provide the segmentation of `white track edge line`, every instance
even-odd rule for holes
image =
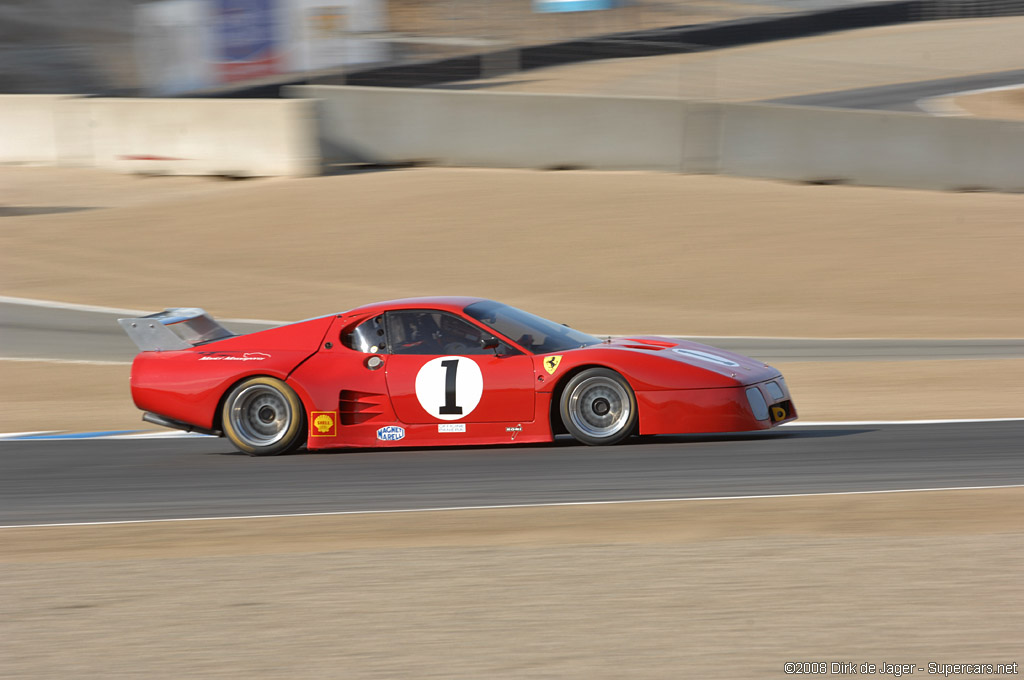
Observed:
[[[152,310],[148,311],[64,302],[38,299],[7,296],[0,295],[0,303],[77,311],[116,314],[133,317],[142,316],[152,314]],[[240,318],[226,318],[221,320],[227,323],[238,323],[276,325],[283,325],[291,322],[272,320]]]
[[[67,364],[92,365],[109,366],[127,366],[133,363],[129,361],[97,360],[73,359],[50,358],[36,357],[0,357],[0,361],[11,362],[44,363]]]
[[[493,510],[504,509],[570,507],[605,505],[621,505],[645,503],[677,503],[702,501],[758,500],[815,497],[838,497],[860,495],[873,495],[954,491],[989,490],[1024,488],[1024,484],[1004,485],[920,488],[833,492],[804,493],[678,498],[638,499],[607,501],[589,501],[473,506],[455,506],[449,507],[325,512],[189,518],[169,518],[142,520],[126,520],[91,522],[75,522],[20,525],[0,525],[0,529],[90,526],[101,526],[179,522],[202,522],[253,519],[277,519],[299,517],[319,517],[365,515],[403,514],[434,512],[454,512],[474,510]]]
[[[84,304],[8,296],[0,296],[0,303],[49,308],[64,309],[78,311],[121,314],[136,316],[152,313],[147,311]]]
[[[949,419],[892,420],[834,421],[795,421],[783,424],[778,427],[796,427],[807,426],[811,427],[822,426],[879,425],[923,425],[984,423],[1024,421],[1024,417],[1008,417],[1004,418]]]
[[[782,424],[779,428],[817,427],[828,426],[919,425],[994,423],[1024,421],[1024,417],[1007,417],[1003,418],[952,419],[892,420],[834,421],[795,421]],[[85,436],[73,440],[75,441],[109,439],[149,439],[195,437],[206,437],[210,435],[172,431],[155,430],[130,434],[106,435],[90,438]],[[65,431],[41,431],[30,433],[0,433],[0,441],[8,440],[37,435],[47,435],[56,436],[68,434],[80,434],[84,435],[89,433],[73,433]],[[693,436],[727,434],[762,434],[771,430],[756,430],[756,431],[733,433],[694,433]],[[40,439],[40,441],[51,441],[52,439]]]

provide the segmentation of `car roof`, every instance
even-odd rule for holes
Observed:
[[[404,298],[368,304],[349,310],[345,315],[353,315],[376,314],[395,309],[422,309],[426,308],[452,312],[460,312],[469,305],[477,302],[488,301],[484,298],[456,296],[431,296],[425,297]]]

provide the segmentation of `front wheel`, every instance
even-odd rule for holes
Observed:
[[[602,368],[592,368],[584,371],[573,377],[563,390],[560,402],[560,412],[563,423],[570,434],[581,443],[592,445],[611,445],[622,441],[634,431],[638,419],[636,398],[627,381],[619,374],[611,370]]]
[[[225,400],[222,411],[222,422],[225,435],[237,448],[251,456],[263,456],[278,455],[298,448],[303,441],[305,417],[301,401],[293,390],[281,380],[272,377],[260,376],[247,379],[234,387]]]

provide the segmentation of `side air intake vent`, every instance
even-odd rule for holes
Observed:
[[[340,394],[339,410],[341,425],[352,425],[367,422],[380,415],[384,412],[384,405],[387,401],[386,395],[381,394],[344,390]]]

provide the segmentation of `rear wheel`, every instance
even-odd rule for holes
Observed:
[[[619,374],[611,370],[602,368],[592,368],[584,371],[573,377],[563,390],[560,402],[560,412],[563,423],[570,434],[580,442],[590,445],[607,445],[616,444],[632,434],[637,424],[637,404],[635,396],[627,381]]]
[[[303,441],[305,417],[301,401],[293,390],[281,380],[272,377],[260,376],[247,379],[234,387],[225,400],[222,412],[222,423],[226,437],[240,450],[252,456],[263,456],[278,455],[298,448]]]

